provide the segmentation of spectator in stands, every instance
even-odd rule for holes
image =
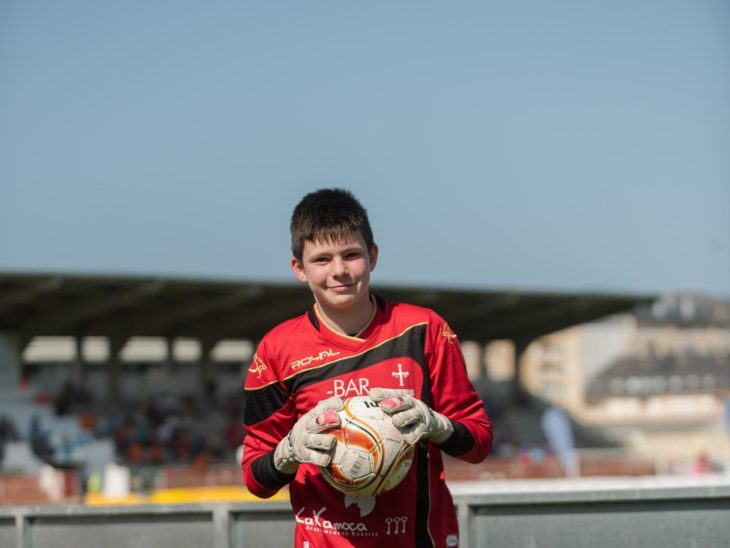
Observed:
[[[48,432],[43,429],[40,417],[36,413],[30,418],[29,430],[30,442],[31,448],[36,455],[43,460],[47,460],[52,458],[55,451],[50,441]]]
[[[697,453],[692,464],[691,471],[693,475],[700,475],[716,473],[722,471],[722,466],[718,463],[712,460],[706,451],[702,450]]]
[[[53,401],[56,414],[62,416],[66,415],[69,413],[73,403],[73,389],[70,381],[68,380],[64,382],[64,383],[60,392],[56,396]]]

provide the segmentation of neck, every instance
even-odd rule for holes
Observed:
[[[362,331],[370,322],[374,314],[375,306],[372,296],[369,296],[360,303],[355,308],[351,308],[344,311],[322,307],[317,301],[316,305],[318,313],[321,319],[324,320],[329,328],[338,333],[347,335],[356,334]]]

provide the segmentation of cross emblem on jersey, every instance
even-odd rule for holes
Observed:
[[[398,371],[396,372],[392,372],[392,376],[397,377],[398,377],[399,382],[399,386],[402,387],[404,386],[403,379],[411,374],[407,371],[403,371],[403,367],[401,363],[397,363]]]

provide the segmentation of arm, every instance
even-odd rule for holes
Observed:
[[[450,438],[437,445],[448,454],[468,462],[477,463],[485,459],[492,446],[492,427],[484,408],[484,404],[473,387],[467,375],[465,361],[457,338],[443,319],[433,312],[427,333],[426,354],[429,363],[432,401],[431,406],[434,410],[448,418],[455,428]]]
[[[491,448],[492,440],[492,431],[482,403],[472,386],[468,378],[462,353],[456,337],[441,318],[434,314],[429,325],[426,344],[426,355],[429,362],[429,379],[431,387],[431,407],[424,402],[397,390],[375,388],[370,391],[370,397],[379,403],[384,412],[392,416],[393,424],[402,432],[407,443],[415,443],[422,439],[428,439],[448,454],[470,462],[479,462],[484,459]]]
[[[286,435],[296,422],[295,411],[292,400],[272,369],[272,364],[267,355],[264,340],[254,355],[246,380],[244,390],[244,428],[245,432],[242,462],[243,479],[248,490],[258,497],[265,498],[271,497],[282,487],[294,479],[294,475],[277,472],[274,466],[274,449],[282,438]]]
[[[340,425],[338,410],[342,408],[342,402],[337,398],[331,398],[320,403],[297,420],[293,401],[272,370],[262,342],[254,357],[246,382],[245,393],[244,422],[247,434],[244,440],[244,448],[242,461],[243,479],[249,491],[262,498],[268,498],[293,479],[300,463],[309,462],[318,465],[327,465],[330,459],[329,452],[335,442],[334,436],[320,433]]]

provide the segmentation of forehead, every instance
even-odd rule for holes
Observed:
[[[334,252],[340,250],[348,248],[357,247],[366,248],[366,242],[360,230],[356,230],[345,234],[340,237],[334,238],[325,237],[314,240],[305,240],[303,248],[303,255],[310,255],[320,253]]]

